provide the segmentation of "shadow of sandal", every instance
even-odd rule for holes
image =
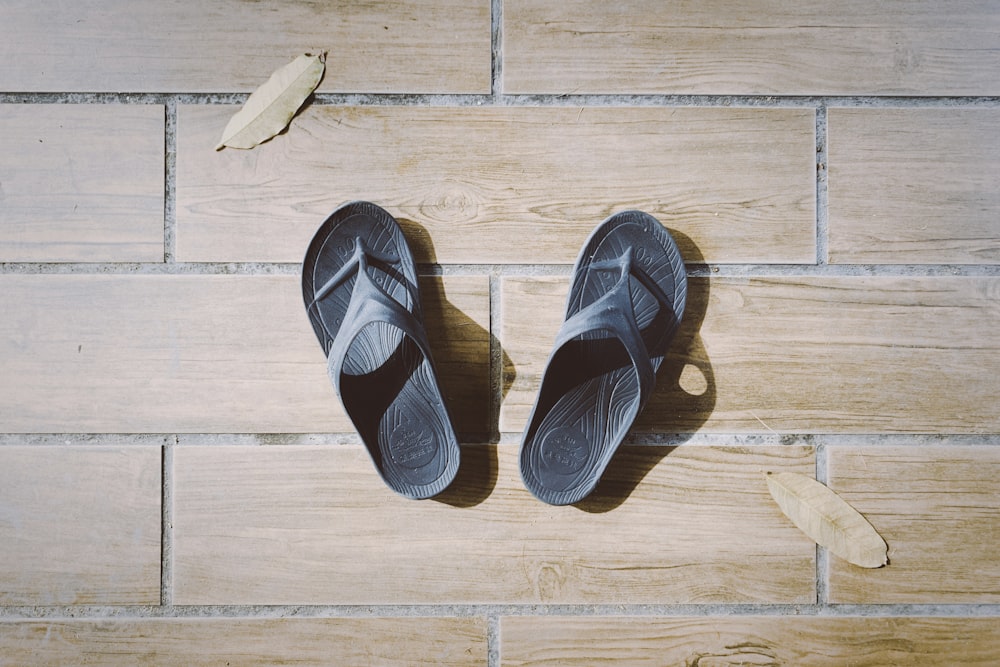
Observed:
[[[458,508],[470,508],[484,502],[492,493],[496,486],[498,478],[498,453],[497,446],[492,444],[462,444],[461,449],[461,458],[459,470],[454,480],[446,489],[436,496],[432,500]]]
[[[491,370],[491,350],[500,350],[499,344],[489,331],[449,300],[446,282],[439,277],[424,277],[420,278],[420,291],[425,321],[442,391],[455,429],[462,443],[496,442],[498,411],[493,409],[493,374]],[[460,466],[455,481],[433,499],[454,506],[469,507],[481,503],[492,493],[497,481],[497,460],[496,447],[483,444],[462,444]],[[409,219],[397,218],[419,264],[434,264],[437,260],[430,234],[422,225]],[[478,284],[468,296],[472,300],[490,297],[477,292],[483,288]],[[502,351],[502,362],[505,366],[511,363]]]
[[[696,432],[710,418],[716,403],[716,387],[714,373],[700,334],[709,301],[710,283],[709,278],[689,278],[686,307],[680,328],[657,375],[657,387],[631,431],[633,441],[641,441],[643,431],[670,434],[688,434]],[[677,445],[624,445],[613,456],[594,492],[572,506],[590,513],[608,512],[622,505],[651,470],[675,449]],[[674,230],[670,230],[688,267],[705,264],[704,258],[697,246],[688,236]]]

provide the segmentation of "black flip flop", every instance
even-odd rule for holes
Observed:
[[[407,498],[420,499],[438,494],[453,481],[459,466],[459,446],[438,383],[422,319],[414,259],[397,221],[384,209],[367,202],[351,202],[335,210],[316,232],[303,261],[302,288],[309,319],[328,359],[328,373],[347,413],[364,442],[379,473],[390,488]]]
[[[687,289],[685,267],[679,251],[669,232],[652,216],[640,211],[625,211],[607,218],[589,237],[576,262],[563,325],[558,334],[521,445],[519,460],[523,483],[539,499],[554,506],[576,503],[592,492],[613,455],[653,391],[656,374],[682,319]]]

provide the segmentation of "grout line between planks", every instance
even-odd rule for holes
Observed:
[[[816,160],[816,192],[815,196],[816,216],[816,263],[821,266],[829,265],[829,217],[828,194],[828,143],[827,120],[827,107],[822,104],[816,109],[815,118]]]
[[[164,607],[171,607],[173,603],[173,477],[173,465],[174,445],[168,442],[162,447],[161,496],[161,568],[160,591],[160,605]]]
[[[503,54],[502,50],[503,40],[503,0],[492,0],[491,5],[491,97],[494,104],[498,103],[502,99],[503,71]]]
[[[500,612],[492,609],[488,612],[486,621],[487,625],[486,630],[487,654],[487,667],[501,667],[502,654],[501,656],[502,645],[501,624]]]
[[[698,432],[694,433],[638,432],[627,435],[622,444],[638,446],[730,446],[734,447],[809,446],[825,448],[858,444],[861,437],[865,447],[962,447],[967,446],[1000,447],[1000,434],[843,434]],[[0,447],[11,446],[139,447],[144,446],[258,446],[315,445],[322,446],[361,445],[360,437],[354,432],[334,433],[212,433],[152,434],[78,433],[71,434],[45,433],[0,433]],[[496,444],[503,446],[520,444],[521,432],[500,432],[496,441],[490,436],[481,440],[472,437],[463,439],[461,443],[471,445]],[[821,480],[822,473],[817,469],[817,479]]]
[[[338,93],[316,93],[313,104],[322,105],[353,106],[481,106],[487,104],[506,106],[611,106],[805,108],[815,108],[822,105],[831,108],[1000,108],[1000,96],[940,96],[918,97],[894,96],[827,96],[723,95],[642,94],[503,94],[502,89],[502,0],[493,0],[494,9],[491,30],[491,94]],[[200,93],[130,92],[79,92],[67,93],[45,92],[0,92],[0,104],[163,104],[222,105],[243,104],[249,95],[250,90],[242,92],[205,91]]]
[[[816,600],[819,605],[829,605],[829,551],[817,543],[816,548]],[[828,465],[827,448],[825,444],[821,443],[815,446],[815,476],[818,481],[824,484],[828,484]]]
[[[410,617],[486,618],[488,633],[495,632],[498,640],[503,618],[533,616],[612,617],[724,617],[728,616],[847,617],[909,618],[918,617],[954,617],[1000,618],[1000,603],[859,604],[724,603],[710,604],[553,604],[539,603],[517,604],[425,604],[370,605],[276,605],[254,604],[222,605],[175,605],[168,607],[153,605],[120,606],[108,605],[0,606],[0,622],[43,619],[102,620],[108,619],[137,620],[167,618],[199,619],[210,618],[252,619],[287,618],[404,618]]]
[[[176,158],[177,136],[177,105],[176,100],[169,100],[165,103],[164,170],[164,264],[176,264],[176,235],[177,231],[176,218]]]
[[[689,277],[733,278],[756,277],[834,277],[871,276],[894,277],[908,276],[921,277],[1000,277],[1000,264],[690,264],[687,270]],[[184,262],[174,261],[170,263],[106,262],[97,263],[63,262],[0,262],[0,274],[111,274],[148,275],[298,275],[302,264],[295,262]],[[488,276],[569,277],[573,267],[568,264],[451,264],[419,265],[418,270],[420,277],[445,276]]]
[[[504,355],[502,344],[502,285],[499,277],[495,272],[490,274],[489,283],[489,356],[490,382],[489,441],[499,443],[501,438],[500,425],[501,410],[504,393],[505,372]]]

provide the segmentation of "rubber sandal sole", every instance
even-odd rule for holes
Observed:
[[[518,459],[524,485],[539,499],[554,506],[579,502],[593,491],[612,457],[647,400],[654,379],[683,316],[687,289],[685,268],[679,250],[669,233],[656,218],[639,211],[624,211],[600,223],[585,243],[575,265],[563,329],[546,366],[539,394],[525,430]],[[635,321],[620,323],[613,318],[615,289],[622,290],[617,301],[628,301],[620,310]],[[634,330],[633,350],[623,343]],[[619,329],[624,335],[614,335],[609,329]]]
[[[351,202],[337,209],[318,229],[303,260],[302,286],[308,317],[328,359],[328,370],[344,408],[361,437],[381,477],[392,490],[408,498],[421,499],[439,494],[453,481],[459,466],[459,446],[440,390],[422,322],[415,262],[399,225],[390,213],[370,202]]]

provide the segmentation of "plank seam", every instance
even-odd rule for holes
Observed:
[[[1000,434],[837,434],[696,432],[692,433],[651,432],[647,433],[631,433],[623,440],[623,444],[633,446],[677,446],[682,444],[692,446],[737,447],[808,446],[820,447],[855,446],[861,442],[866,447],[920,447],[963,446],[1000,447]],[[193,433],[169,435],[155,434],[77,433],[70,434],[46,433],[0,433],[0,446],[49,446],[72,447],[105,446],[131,447],[176,445],[181,446],[353,446],[362,444],[359,436],[353,432],[330,433]],[[497,440],[463,439],[463,444],[472,446],[492,444],[514,447],[520,443],[521,433],[509,431],[498,434]]]
[[[495,610],[490,610],[487,616],[486,643],[487,645],[487,667],[501,667],[502,663],[501,619],[499,613]]]
[[[502,45],[503,39],[503,0],[491,0],[491,96],[494,103],[498,102],[502,96],[502,83],[503,61]]]
[[[176,100],[169,100],[165,105],[164,174],[164,264],[176,264],[176,236],[177,232],[176,213],[176,159],[177,137],[177,107]]]
[[[489,280],[489,353],[490,387],[489,434],[489,442],[498,443],[500,439],[500,420],[501,410],[504,394],[504,378],[505,368],[501,334],[502,314],[502,288],[500,279],[496,272],[491,272]]]
[[[688,277],[737,277],[742,278],[765,277],[847,277],[854,276],[903,277],[941,277],[945,276],[986,277],[1000,276],[1000,264],[708,264],[690,264],[687,271]],[[105,262],[86,263],[74,262],[0,262],[0,274],[23,274],[161,275],[299,275],[302,264],[287,262],[187,262],[175,261],[171,263]],[[568,264],[512,264],[506,265],[484,264],[450,264],[446,265],[420,265],[417,270],[420,277],[464,276],[533,277],[569,277],[573,267]]]
[[[501,619],[505,617],[549,616],[601,617],[606,616],[661,617],[783,616],[862,617],[892,618],[941,617],[1000,618],[1000,604],[991,603],[925,604],[769,604],[765,603],[675,604],[497,604],[310,605],[176,605],[169,607],[153,605],[121,606],[80,605],[36,606],[0,606],[0,621],[121,619],[138,620],[164,618],[206,618],[255,619],[278,618],[472,618]]]
[[[821,265],[829,265],[829,217],[828,194],[828,144],[827,121],[827,108],[824,104],[817,108],[815,115],[816,155],[816,192],[815,196],[816,216],[816,264]]]
[[[486,104],[509,106],[643,106],[688,107],[814,108],[824,105],[829,108],[1000,108],[1000,96],[817,96],[634,94],[505,94],[498,90],[490,94],[319,93],[315,94],[313,104],[345,106],[478,106]],[[192,93],[78,92],[74,93],[44,92],[0,92],[0,104],[132,104],[231,105],[244,103],[250,93],[214,92]],[[502,51],[502,26],[496,26],[497,47]],[[502,75],[502,52],[497,59],[496,75]]]
[[[824,606],[829,604],[829,551],[817,543],[815,560],[816,572],[816,599],[817,603]],[[824,484],[828,484],[828,464],[827,449],[825,444],[821,443],[815,446],[815,479]]]
[[[173,600],[173,444],[167,443],[162,447],[161,494],[161,570],[160,593],[160,605],[166,607],[172,606]]]

